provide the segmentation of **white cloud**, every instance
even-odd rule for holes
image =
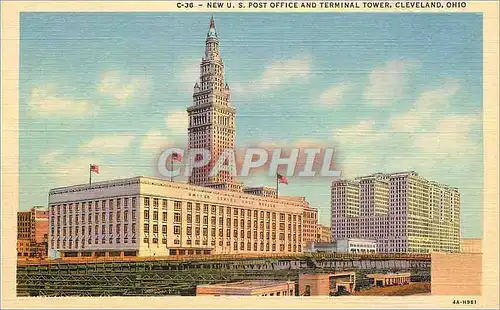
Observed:
[[[138,174],[133,170],[135,166],[122,163],[118,164],[109,164],[105,162],[101,156],[96,156],[92,154],[79,154],[77,158],[71,158],[66,155],[60,150],[56,150],[39,156],[41,164],[45,170],[50,172],[47,176],[48,187],[70,186],[80,184],[88,184],[89,180],[89,164],[98,164],[100,167],[100,174],[92,173],[92,181],[95,182],[136,176]]]
[[[173,82],[179,83],[179,90],[192,94],[194,87],[195,83],[199,82],[200,66],[200,58],[193,59],[184,61],[185,64],[182,69],[178,76],[178,80]]]
[[[109,95],[116,100],[115,103],[122,103],[142,92],[145,92],[148,87],[148,81],[144,78],[124,76],[117,71],[108,71],[101,74],[99,84],[97,88],[98,92],[102,94]]]
[[[373,120],[362,120],[356,124],[346,127],[331,131],[335,141],[339,144],[340,148],[351,148],[352,146],[363,147],[371,143],[379,141],[388,137],[387,132],[375,129],[375,124],[377,123]]]
[[[304,79],[309,76],[310,72],[310,68],[311,62],[309,57],[304,57],[288,60],[283,60],[275,62],[270,65],[266,69],[263,73],[259,82],[261,90],[268,90],[276,88],[281,86],[295,79],[300,78]]]
[[[45,154],[41,154],[39,157],[39,161],[43,164],[48,164],[56,162],[56,161],[62,154],[63,153],[59,150],[55,150]]]
[[[415,170],[427,175],[435,175],[435,171],[457,167],[474,169],[478,164],[481,148],[481,140],[475,135],[480,128],[481,122],[481,115],[472,114],[466,115],[446,114],[445,108],[449,106],[461,86],[455,81],[450,81],[439,88],[423,92],[417,99],[412,109],[404,113],[394,116],[389,120],[390,128],[386,130],[375,130],[375,120],[366,120],[352,126],[333,131],[334,140],[340,144],[339,151],[340,156],[339,163],[343,173],[343,177],[352,177],[377,172],[390,172],[408,170]],[[453,162],[452,167],[448,164]]]
[[[419,130],[421,122],[421,116],[418,112],[412,111],[407,113],[393,117],[390,121],[393,130],[399,132],[414,132]]]
[[[189,122],[188,121],[188,116],[187,111],[186,111],[182,109],[177,109],[179,110],[170,110],[165,117],[165,120],[167,128],[169,132],[178,135],[187,134],[187,130]]]
[[[32,89],[29,101],[29,104],[31,111],[43,116],[82,116],[90,112],[94,112],[96,110],[91,111],[91,103],[87,100],[81,99],[70,99],[60,96],[57,90],[57,86],[54,84],[48,84],[39,86]],[[93,106],[92,109],[96,109]]]
[[[411,110],[402,114],[394,116],[390,119],[390,123],[393,130],[397,132],[406,132],[410,133],[419,132],[435,125],[432,122],[442,109],[448,107],[454,95],[456,94],[460,87],[459,83],[454,80],[450,80],[441,87],[436,89],[425,91],[418,97]]]
[[[311,60],[309,56],[304,56],[292,59],[275,61],[265,68],[260,78],[242,83],[232,83],[230,86],[232,94],[244,94],[246,96],[250,94],[255,94],[266,91],[274,90],[287,84],[297,80],[303,81],[307,79],[311,72]]]
[[[476,115],[453,115],[440,119],[437,123],[434,129],[417,135],[414,143],[415,147],[420,149],[420,150],[436,157],[454,157],[468,155],[475,153],[479,150],[479,141],[475,140],[471,135],[475,126],[480,125],[480,118]]]
[[[364,95],[364,99],[376,105],[382,106],[391,104],[395,100],[399,99],[403,94],[408,72],[417,65],[415,62],[409,61],[395,60],[397,61],[390,61],[383,66],[375,69],[370,73]]]
[[[128,147],[135,138],[134,136],[126,135],[121,136],[117,135],[110,135],[104,136],[95,137],[87,143],[80,146],[79,149],[82,152],[92,153],[107,154],[117,154],[121,153],[124,149]]]
[[[437,110],[447,107],[450,103],[450,99],[457,93],[460,88],[460,84],[455,80],[450,80],[445,82],[443,86],[437,89],[427,91],[422,93],[419,97],[416,103],[416,107],[418,111],[424,113],[424,112],[431,113]]]
[[[158,130],[152,129],[144,136],[141,145],[141,152],[144,154],[155,154],[164,150],[171,143],[162,132]]]
[[[349,90],[351,86],[344,84],[340,84],[338,85],[334,85],[329,88],[324,92],[322,94],[320,97],[320,103],[324,105],[335,105],[339,103],[343,96],[345,92]]]

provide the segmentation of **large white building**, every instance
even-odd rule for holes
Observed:
[[[49,194],[49,217],[50,221],[49,242],[49,250],[56,250],[67,256],[105,256],[109,255],[142,256],[152,256],[200,254],[207,254],[301,252],[304,242],[302,235],[304,222],[303,215],[307,202],[281,199],[215,189],[145,177],[132,178],[52,189]]]
[[[414,172],[403,172],[388,174],[377,174],[350,180],[336,181],[332,183],[331,196],[332,236],[334,240],[353,238],[373,239],[377,241],[378,252],[390,253],[444,251],[456,252],[460,249],[460,195],[458,189],[426,180]]]

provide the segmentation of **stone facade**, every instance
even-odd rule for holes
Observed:
[[[379,251],[385,253],[398,253],[411,252],[424,253],[432,251],[458,252],[460,245],[460,195],[458,189],[426,180],[414,172],[404,172],[400,173],[379,174],[358,178],[354,180],[333,181],[331,190],[332,226],[332,234],[334,239],[359,238],[376,240]]]
[[[49,248],[75,255],[124,255],[157,256],[176,254],[216,254],[302,252],[304,240],[302,236],[304,224],[303,214],[304,202],[225,191],[198,186],[143,177],[134,178],[52,189],[49,194],[50,218]]]

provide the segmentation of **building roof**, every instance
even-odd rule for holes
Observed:
[[[207,285],[201,285],[198,287],[212,287],[216,288],[218,287],[222,288],[241,289],[247,290],[251,289],[255,289],[268,287],[272,287],[278,285],[291,283],[293,281],[284,281],[262,280],[249,280],[251,281],[246,281],[226,283]]]
[[[386,278],[403,277],[407,277],[411,276],[411,273],[407,272],[408,273],[390,273],[384,274],[380,273],[372,274],[367,274],[366,276],[369,278]]]
[[[59,195],[69,194],[81,192],[86,192],[101,193],[103,189],[124,186],[134,186],[138,191],[144,185],[162,186],[179,190],[186,190],[194,192],[201,201],[210,201],[211,194],[230,199],[234,202],[237,199],[255,202],[257,207],[272,210],[264,204],[274,203],[283,207],[291,207],[303,210],[309,203],[305,200],[282,199],[270,196],[266,197],[259,195],[254,195],[243,192],[238,192],[220,189],[216,189],[208,187],[181,182],[167,180],[153,177],[138,176],[136,177],[97,182],[90,184],[82,184],[78,185],[54,188],[49,191],[49,197],[55,198]],[[282,212],[278,210],[276,212]]]

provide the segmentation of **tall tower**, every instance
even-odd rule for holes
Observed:
[[[209,150],[211,154],[211,160],[207,166],[195,169],[189,179],[189,183],[223,189],[229,189],[234,182],[233,177],[225,171],[220,172],[214,177],[209,176],[210,172],[225,149],[234,149],[235,141],[235,108],[230,106],[230,92],[229,87],[224,80],[224,64],[220,55],[219,42],[213,17],[212,16],[205,44],[205,54],[201,60],[199,81],[194,85],[193,105],[187,108],[189,120],[188,135],[188,148],[203,148]]]

